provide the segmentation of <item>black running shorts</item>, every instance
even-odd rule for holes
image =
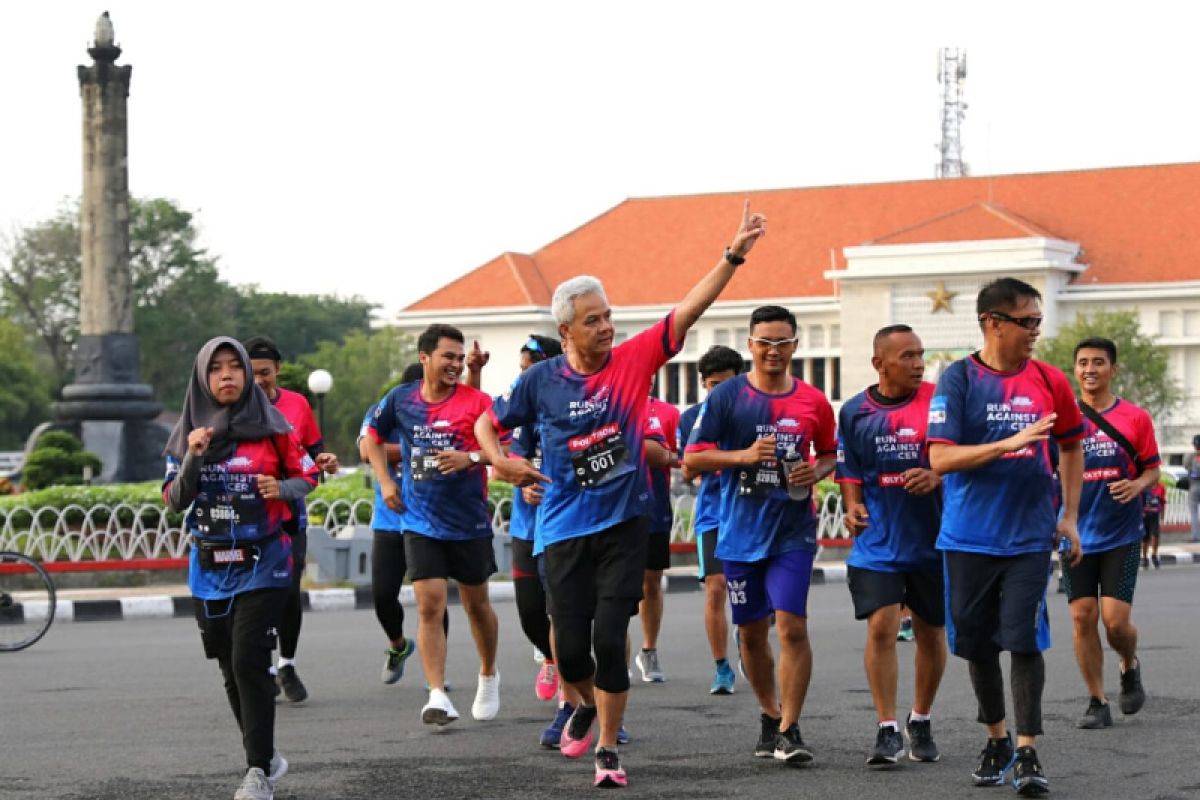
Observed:
[[[452,578],[461,584],[472,586],[483,584],[497,570],[493,548],[493,537],[489,536],[465,540],[441,540],[409,531],[403,533],[409,580],[414,582],[425,579],[438,578],[445,579]]]
[[[551,615],[594,616],[597,599],[628,600],[633,607],[642,599],[642,584],[647,561],[647,522],[645,517],[635,517],[599,532],[550,544],[543,553],[548,588],[547,609]]]
[[[1160,516],[1157,512],[1143,515],[1144,540],[1158,539],[1160,536]]]
[[[534,541],[511,537],[512,575],[513,580],[528,578],[539,578],[539,572],[537,560],[533,555]]]
[[[659,571],[667,569],[670,565],[670,532],[661,532],[659,533],[649,533],[647,547],[647,557],[645,569]]]
[[[1063,587],[1068,596],[1068,602],[1087,597],[1095,598],[1099,596],[1110,597],[1132,605],[1140,561],[1141,548],[1140,541],[1102,552],[1085,554],[1077,566],[1065,566],[1063,573]]]
[[[945,625],[944,579],[942,570],[938,567],[926,570],[906,572],[884,572],[847,566],[847,582],[853,601],[856,619],[866,619],[877,610],[893,605],[902,604],[911,610],[913,614],[927,624],[939,627]]]
[[[724,563],[715,555],[715,551],[718,537],[718,529],[707,530],[696,535],[699,564],[698,579],[703,582],[709,576],[724,576]]]
[[[1035,654],[1043,651],[1048,627],[1045,600],[1050,571],[1050,551],[1001,556],[948,550],[944,554],[946,589],[949,613],[947,632],[952,651],[958,656],[971,660],[988,659],[1001,650],[1025,654]]]

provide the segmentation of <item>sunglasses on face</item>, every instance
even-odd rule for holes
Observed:
[[[750,337],[750,342],[761,346],[767,349],[774,349],[781,350],[795,346],[798,342],[798,337],[774,340],[757,337]]]
[[[1043,321],[1043,317],[1039,315],[1030,315],[1022,317],[1015,317],[999,311],[991,311],[986,313],[993,318],[998,320],[1015,324],[1029,331],[1034,331],[1038,329]]]

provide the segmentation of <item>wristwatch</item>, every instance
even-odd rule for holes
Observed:
[[[731,249],[726,248],[724,254],[725,260],[735,267],[739,266],[745,263],[745,257],[734,254]]]
[[[472,465],[479,465],[481,462],[481,457],[479,452],[475,451],[468,452],[468,457]]]

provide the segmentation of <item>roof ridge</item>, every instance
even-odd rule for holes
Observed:
[[[502,255],[519,287],[531,305],[541,305],[539,299],[535,298],[533,290],[526,281],[520,268],[516,262],[518,258],[526,260],[541,284],[540,288],[544,290],[545,296],[550,294],[549,285],[534,256],[528,254],[511,251],[505,251]]]
[[[1054,238],[1061,238],[1047,229],[999,204],[990,201],[986,201],[979,204],[987,211],[1003,221],[1021,229],[1033,236],[1048,236]]]

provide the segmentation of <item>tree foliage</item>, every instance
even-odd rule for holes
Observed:
[[[22,481],[26,487],[33,490],[42,489],[52,485],[77,485],[83,482],[84,467],[89,467],[94,475],[98,475],[101,469],[101,461],[95,454],[83,450],[79,439],[64,431],[51,431],[42,435],[22,467]]]
[[[22,448],[26,438],[35,426],[46,418],[51,395],[49,382],[34,357],[29,336],[20,327],[6,319],[0,318],[0,449],[12,450]]]
[[[1154,417],[1165,416],[1177,407],[1183,398],[1182,390],[1170,376],[1167,349],[1155,343],[1155,338],[1142,333],[1137,313],[1125,311],[1116,312],[1099,310],[1090,314],[1080,314],[1070,323],[1060,327],[1056,336],[1040,340],[1037,346],[1038,357],[1064,370],[1077,394],[1079,388],[1074,376],[1074,347],[1084,338],[1099,336],[1112,340],[1117,347],[1119,370],[1112,387],[1113,393],[1143,407]]]
[[[237,317],[239,338],[245,339],[257,335],[270,336],[277,344],[285,360],[293,360],[302,355],[315,352],[321,342],[339,343],[352,331],[366,332],[370,330],[370,318],[374,305],[355,297],[346,299],[325,295],[301,295],[286,293],[261,292],[257,287],[251,286],[242,290],[238,299]]]

